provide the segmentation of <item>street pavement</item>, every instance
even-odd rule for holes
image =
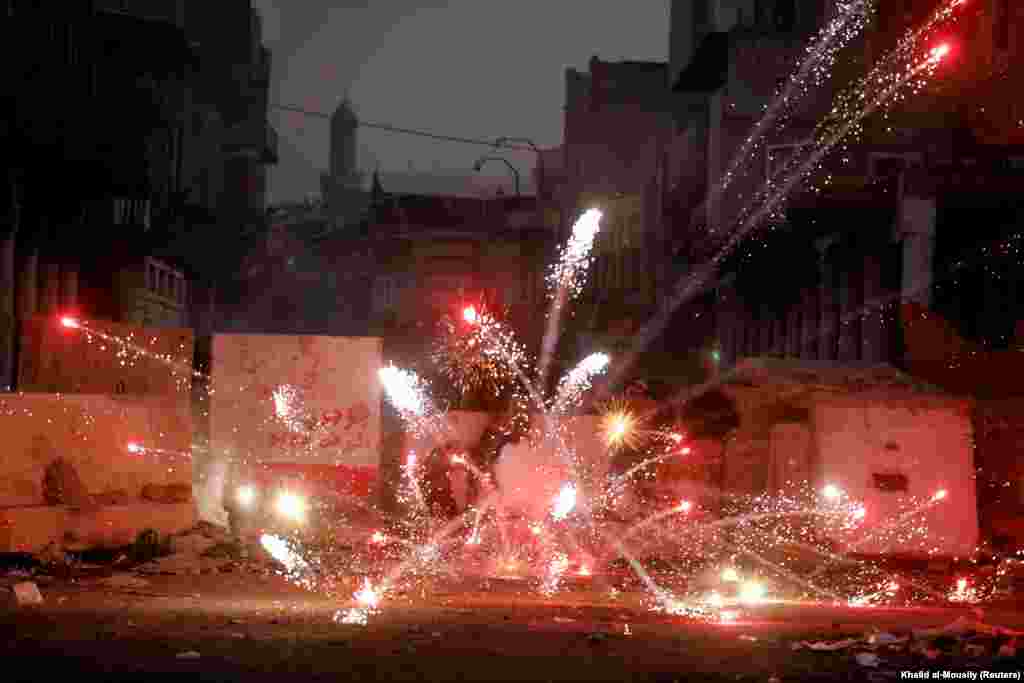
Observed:
[[[277,576],[238,570],[200,574],[140,576],[127,573],[75,580],[35,577],[44,601],[40,606],[8,605],[0,611],[0,640],[5,666],[1,681],[83,680],[123,681],[160,679],[227,681],[445,681],[900,680],[900,671],[1022,670],[1015,657],[967,656],[955,641],[932,659],[900,647],[851,646],[832,651],[794,650],[794,643],[860,639],[873,630],[894,634],[944,625],[964,617],[1024,630],[1024,613],[1011,607],[987,607],[982,615],[971,608],[926,607],[910,609],[852,608],[802,604],[771,604],[743,610],[732,624],[708,624],[650,611],[642,593],[620,593],[615,599],[580,582],[549,598],[516,582],[493,582],[487,587],[424,582],[421,590],[387,599],[365,625],[336,623],[335,615],[352,604],[302,590]],[[859,664],[856,656],[871,651],[878,658],[874,665]]]

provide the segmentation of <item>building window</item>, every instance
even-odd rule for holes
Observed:
[[[908,492],[908,479],[906,475],[899,473],[874,473],[872,476],[874,488],[887,492]]]

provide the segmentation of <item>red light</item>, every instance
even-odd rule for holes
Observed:
[[[472,324],[476,324],[478,320],[478,314],[474,306],[467,306],[463,311],[463,317],[466,322]]]
[[[683,447],[680,451],[682,455],[688,455],[692,452],[690,447]]]
[[[60,318],[60,324],[65,328],[72,329],[76,329],[80,328],[80,324],[78,320],[72,317],[68,316],[64,316]]]
[[[931,54],[932,59],[937,61],[940,60],[949,54],[951,48],[948,43],[943,43],[932,49]]]

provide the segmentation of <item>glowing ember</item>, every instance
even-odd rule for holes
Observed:
[[[370,541],[374,544],[384,544],[387,540],[387,536],[379,531],[377,531],[372,534]]]
[[[566,518],[575,507],[577,500],[577,492],[575,486],[571,484],[565,484],[559,492],[554,503],[552,511],[552,516],[556,521]]]
[[[683,455],[689,455],[692,451],[690,447],[683,447],[679,452]]]
[[[361,589],[353,595],[353,599],[365,607],[374,608],[379,604],[380,596],[378,592],[373,587],[369,579],[366,578]]]
[[[932,49],[930,53],[932,60],[936,61],[940,60],[949,54],[950,50],[950,46],[947,44],[942,44]]]
[[[254,503],[256,496],[256,491],[254,487],[250,486],[241,486],[236,492],[236,500],[242,505],[248,507]]]
[[[478,320],[478,315],[475,307],[471,306],[467,306],[463,311],[463,317],[464,321],[470,324],[476,324]]]
[[[689,512],[692,507],[692,503],[689,501],[682,501],[676,506],[676,510],[683,512]]]
[[[948,494],[947,490],[943,489],[936,492],[932,497],[932,501],[935,502],[942,500],[946,498]]]
[[[126,450],[132,454],[139,454],[143,453],[145,449],[140,445],[136,443],[132,442],[127,444]]]
[[[742,584],[740,591],[740,600],[745,603],[754,604],[762,602],[765,598],[766,590],[762,584],[755,582],[749,581]]]
[[[634,447],[637,442],[637,419],[626,407],[614,407],[602,416],[600,428],[603,439],[607,446],[611,448],[620,447]]]
[[[283,492],[279,496],[276,502],[276,510],[282,516],[294,522],[299,522],[304,521],[307,507],[306,501],[301,497],[293,493],[287,492]]]
[[[827,499],[832,500],[836,500],[841,497],[842,493],[839,488],[832,484],[829,484],[824,487],[822,491],[822,495]]]
[[[64,327],[70,329],[80,329],[80,324],[78,320],[72,317],[65,316],[60,318],[60,324]]]

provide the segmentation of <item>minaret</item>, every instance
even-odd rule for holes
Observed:
[[[357,175],[357,149],[356,130],[358,126],[358,121],[347,95],[331,117],[330,126],[330,142],[329,173],[335,184],[349,184]]]

